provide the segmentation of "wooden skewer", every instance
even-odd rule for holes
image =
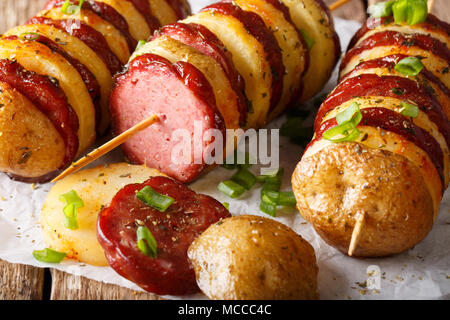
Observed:
[[[355,226],[353,229],[351,240],[348,252],[348,255],[351,256],[353,255],[360,240],[362,235],[362,229],[364,225],[365,221],[365,213],[363,212],[357,215]]]
[[[98,148],[93,151],[74,163],[67,169],[54,179],[51,182],[55,182],[69,175],[78,171],[92,162],[119,146],[125,142],[134,135],[139,132],[145,129],[153,124],[158,121],[158,117],[155,115],[141,122],[124,132],[120,135]],[[329,8],[332,11],[340,7],[345,4],[352,0],[337,0],[335,3],[331,4]]]
[[[333,11],[347,3],[353,0],[337,0],[336,2],[332,3],[329,7],[330,11]]]
[[[154,115],[142,121],[113,139],[93,151],[74,163],[67,169],[54,179],[51,182],[55,182],[69,175],[78,171],[87,165],[111,151],[125,142],[137,133],[147,128],[160,120],[156,115]]]
[[[431,13],[433,9],[434,4],[434,0],[428,0],[428,12],[429,12]]]

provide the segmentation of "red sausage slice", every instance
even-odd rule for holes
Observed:
[[[205,27],[201,25],[192,23],[188,24],[180,23],[174,23],[163,27],[156,33],[152,39],[156,39],[162,35],[166,35],[172,38],[196,49],[205,55],[211,57],[217,61],[221,66],[228,78],[232,87],[236,93],[238,99],[241,125],[244,126],[247,116],[247,101],[244,94],[245,88],[245,83],[243,78],[236,70],[232,61],[231,53],[225,50],[223,43],[210,31]]]
[[[396,76],[380,76],[373,74],[364,74],[348,79],[341,83],[324,102],[321,106],[317,114],[315,121],[315,128],[319,127],[323,118],[327,113],[343,103],[352,99],[355,97],[374,96],[389,97],[399,99],[405,101],[412,101],[436,124],[440,132],[444,137],[449,145],[450,141],[450,124],[440,104],[434,96],[418,83],[409,79]]]
[[[144,119],[155,114],[159,116],[160,121],[128,140],[122,147],[124,152],[132,163],[143,164],[153,167],[182,182],[189,182],[196,178],[207,166],[201,154],[208,149],[213,140],[208,139],[199,146],[198,140],[193,140],[191,134],[195,132],[194,125],[200,130],[199,139],[203,137],[205,132],[210,129],[217,130],[223,137],[225,133],[225,126],[224,121],[216,106],[212,87],[201,72],[189,63],[183,62],[178,62],[172,65],[169,61],[159,56],[151,54],[145,54],[138,57],[131,62],[127,72],[117,77],[110,99],[110,107],[114,134],[118,135]],[[185,130],[188,135],[173,135],[177,129]],[[182,159],[182,152],[187,158]],[[175,160],[171,159],[174,152]]]
[[[5,59],[0,59],[0,79],[8,84],[17,90],[26,97],[42,112],[47,116],[63,139],[66,147],[66,152],[61,169],[67,166],[74,158],[78,149],[78,119],[76,113],[68,103],[66,95],[55,80],[24,69],[18,62]],[[44,182],[49,180],[55,174],[54,173],[38,179],[33,179],[33,182]],[[18,180],[23,181],[29,181],[19,177],[14,177]]]
[[[151,31],[152,32],[156,31],[160,26],[159,22],[152,14],[150,4],[148,0],[126,0],[130,2],[131,2],[134,6],[141,14],[145,19]],[[140,39],[143,40],[145,39]]]
[[[117,57],[111,50],[106,40],[102,34],[93,28],[81,21],[76,19],[70,20],[55,20],[44,17],[32,17],[26,24],[43,24],[50,25],[56,28],[64,31],[78,38],[94,51],[103,61],[113,75],[121,71],[123,66],[119,59]],[[73,28],[75,24],[78,27]]]
[[[222,2],[210,5],[200,11],[206,11],[217,12],[224,15],[232,16],[237,19],[242,23],[249,34],[250,34],[262,44],[265,50],[267,59],[271,67],[272,77],[272,93],[269,111],[272,111],[277,105],[281,97],[283,89],[283,83],[282,79],[285,73],[285,68],[283,63],[281,50],[276,39],[270,30],[266,26],[261,17],[255,13],[246,11],[226,0],[226,2]]]
[[[377,108],[367,108],[361,110],[362,118],[360,125],[382,128],[384,130],[389,131],[404,137],[407,140],[413,143],[427,153],[435,166],[441,179],[445,192],[445,186],[443,170],[443,153],[439,144],[430,133],[417,126],[408,118],[396,112],[389,109],[379,107]],[[324,132],[333,127],[337,126],[336,118],[332,118],[321,124],[315,131],[315,137],[306,148],[307,149],[314,144],[314,142],[322,138]]]
[[[137,41],[132,37],[129,31],[129,26],[127,22],[121,14],[117,12],[114,8],[104,2],[100,2],[91,0],[83,1],[82,9],[90,10],[95,13],[103,19],[111,24],[122,33],[122,34],[126,39],[130,52],[134,51],[137,45]],[[49,10],[56,7],[61,7],[65,2],[65,0],[49,0],[44,6],[43,10]],[[71,4],[77,5],[80,3],[76,0],[71,0]]]
[[[221,203],[208,196],[195,193],[182,184],[165,177],[153,177],[142,184],[134,184],[124,187],[113,199],[110,205],[101,212],[98,219],[98,239],[104,250],[109,264],[118,273],[148,291],[158,294],[182,295],[198,292],[194,271],[188,260],[187,251],[190,244],[204,231],[212,224],[231,216]],[[161,212],[148,206],[136,198],[136,193],[145,186],[149,186],[159,193],[172,197],[176,200],[165,212]],[[142,225],[148,228],[157,242],[158,252],[156,259],[144,255],[137,247],[137,228]]]
[[[78,72],[83,80],[88,91],[93,101],[95,108],[96,123],[99,124],[99,120],[101,115],[100,97],[100,86],[95,77],[89,69],[83,64],[79,61],[68,54],[63,48],[53,41],[46,37],[41,35],[37,35],[33,40],[45,45],[55,53],[59,54],[69,62]],[[20,38],[16,36],[10,36],[3,39],[9,39],[16,40]]]

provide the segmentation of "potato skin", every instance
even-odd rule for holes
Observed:
[[[417,167],[404,157],[384,150],[372,149],[356,143],[340,143],[331,145],[312,155],[303,159],[297,166],[292,177],[292,183],[297,202],[297,206],[302,216],[311,223],[319,235],[329,244],[347,254],[358,213],[364,213],[365,219],[361,237],[352,256],[377,257],[396,254],[411,248],[424,239],[432,227],[434,215],[432,198]]]
[[[188,256],[195,270],[198,286],[210,299],[235,300],[301,299],[318,299],[317,278],[318,270],[314,250],[308,243],[292,230],[286,226],[273,220],[260,217],[247,215],[234,217],[226,219],[209,227],[203,234],[192,243],[188,250]]]

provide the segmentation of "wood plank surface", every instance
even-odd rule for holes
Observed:
[[[56,300],[77,300],[81,299],[96,300],[149,300],[160,299],[155,295],[137,292],[114,285],[110,285],[87,279],[83,277],[75,276],[55,270],[51,270],[51,291],[50,298]],[[0,300],[9,299],[42,299],[44,295],[44,270],[28,266],[8,263],[0,260]],[[23,23],[41,9],[46,0],[0,0],[0,33],[4,32],[10,28]],[[362,22],[365,18],[365,8],[362,0],[353,0],[352,2],[336,10],[333,14],[342,18],[356,20]],[[450,21],[450,0],[436,0],[432,12],[445,21]],[[329,5],[336,0],[324,0]],[[371,5],[380,0],[368,0]]]

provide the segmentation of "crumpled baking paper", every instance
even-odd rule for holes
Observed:
[[[392,257],[380,259],[359,259],[349,258],[326,244],[303,219],[297,211],[293,209],[282,211],[276,219],[292,228],[312,244],[315,249],[319,267],[319,290],[322,299],[450,299],[450,195],[447,191],[442,202],[439,216],[433,229],[424,241],[408,252]],[[13,263],[18,263],[42,267],[50,267],[70,273],[136,290],[140,290],[137,286],[117,274],[110,267],[95,267],[72,261],[66,261],[57,265],[44,264],[35,260],[32,255],[33,250],[45,248],[38,220],[41,208],[51,184],[35,186],[12,181],[4,174],[0,174],[0,259]],[[217,191],[217,186],[220,181],[230,178],[233,172],[222,168],[217,168],[191,185],[195,191],[207,194],[222,202],[230,202],[230,210],[234,215],[251,214],[269,217],[259,210],[260,196],[260,187],[247,192],[239,201],[229,198]],[[302,148],[290,143],[287,138],[281,137],[280,146],[280,164],[285,170],[283,189],[290,190],[290,177],[302,154]],[[345,49],[350,38],[359,27],[359,23],[335,18],[335,24]],[[124,160],[119,149],[93,164],[119,162]],[[191,1],[194,13],[212,1]],[[335,73],[322,94],[330,92],[336,84],[337,74]],[[269,128],[279,128],[287,120],[284,116],[270,124]],[[165,297],[177,299],[206,298],[201,294],[182,297]],[[259,173],[258,166],[253,166],[252,171]]]

